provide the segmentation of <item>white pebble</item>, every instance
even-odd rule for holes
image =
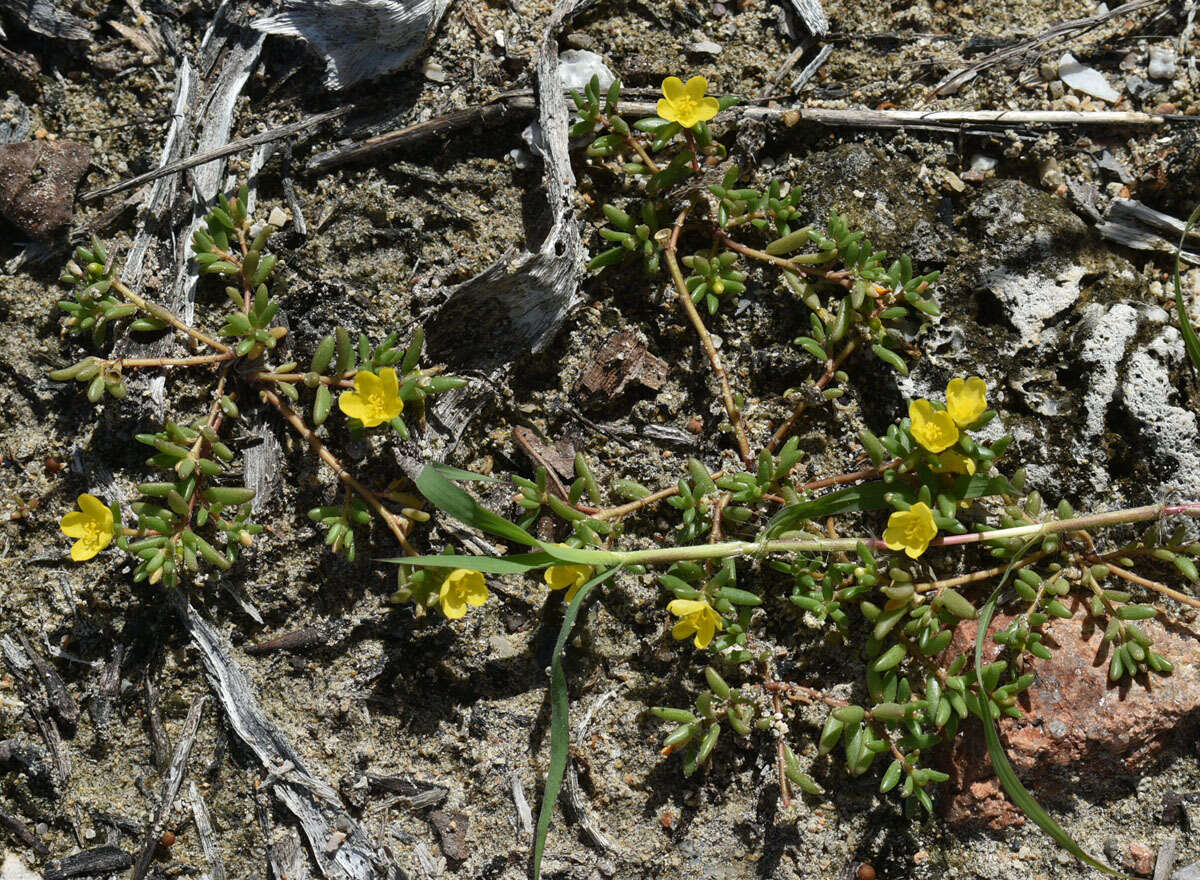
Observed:
[[[1120,99],[1120,95],[1100,72],[1082,64],[1069,52],[1063,55],[1059,62],[1059,77],[1069,87],[1097,99],[1111,103],[1115,103]]]

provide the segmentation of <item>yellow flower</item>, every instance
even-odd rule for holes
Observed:
[[[980,377],[972,377],[965,380],[959,376],[949,382],[946,391],[946,409],[959,427],[967,427],[976,421],[986,410],[986,384]]]
[[[593,571],[590,566],[578,564],[570,565],[554,565],[547,568],[544,574],[544,579],[551,590],[560,590],[566,588],[565,601],[571,602],[580,588],[592,577]]]
[[[450,619],[459,619],[465,616],[468,606],[482,606],[487,600],[489,593],[482,573],[466,569],[454,569],[444,580],[440,588],[440,603],[443,614]]]
[[[891,514],[884,535],[884,543],[891,550],[903,550],[911,558],[915,559],[925,552],[930,542],[937,535],[937,528],[934,522],[931,509],[924,502],[917,502],[907,511],[896,511]]]
[[[675,122],[684,128],[691,128],[701,121],[706,121],[714,117],[719,110],[719,102],[714,98],[705,96],[707,81],[703,76],[693,76],[685,85],[677,76],[666,77],[662,84],[662,90],[665,97],[657,102],[657,111],[659,116],[669,122]]]
[[[358,371],[354,378],[355,390],[343,392],[338,399],[339,408],[347,416],[360,420],[364,426],[370,428],[391,420],[403,411],[403,402],[399,396],[399,384],[395,370],[391,368],[382,368],[378,375],[368,371]]]
[[[681,640],[695,633],[694,645],[698,648],[706,648],[713,638],[715,631],[723,629],[723,620],[707,602],[702,598],[698,600],[676,599],[669,603],[667,611],[681,618],[672,629],[674,639]]]
[[[931,452],[938,453],[955,444],[958,440],[959,432],[951,415],[945,411],[936,411],[928,400],[920,399],[910,403],[909,410],[912,435],[917,442]]]
[[[962,455],[952,450],[946,450],[938,455],[938,460],[932,469],[938,473],[945,473],[974,475],[977,467],[975,460]]]
[[[111,543],[115,534],[113,513],[104,503],[91,494],[81,494],[76,501],[81,510],[68,513],[61,520],[60,527],[66,536],[77,539],[71,549],[71,558],[76,561],[85,561],[94,557]]]

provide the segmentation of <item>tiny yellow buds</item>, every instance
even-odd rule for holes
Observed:
[[[959,376],[949,382],[946,391],[946,409],[956,424],[964,428],[974,423],[986,410],[986,384],[980,377],[972,377],[965,380]]]
[[[671,614],[681,618],[672,629],[672,636],[678,641],[695,634],[694,645],[702,650],[707,647],[712,640],[716,630],[723,630],[723,621],[704,598],[696,600],[676,599],[669,603],[668,610]]]
[[[693,76],[685,85],[677,76],[666,77],[662,84],[663,98],[658,101],[657,112],[660,117],[669,122],[675,122],[684,128],[691,128],[702,121],[706,121],[714,117],[721,107],[715,98],[705,96],[707,89],[707,80],[701,76]]]
[[[592,576],[593,572],[591,566],[581,565],[554,565],[547,568],[544,574],[544,580],[551,590],[558,590],[567,589],[564,601],[571,602],[579,590]]]
[[[370,428],[391,420],[403,411],[403,402],[400,398],[398,378],[393,368],[382,368],[377,375],[368,371],[358,371],[355,376],[355,390],[342,392],[338,400],[339,409],[349,417],[357,419],[366,427]]]
[[[80,510],[65,514],[60,523],[60,528],[66,536],[78,539],[71,548],[70,557],[76,561],[85,561],[94,557],[111,543],[115,534],[113,514],[106,505],[93,495],[83,494],[78,497],[77,502]]]
[[[957,443],[959,433],[954,420],[948,412],[934,410],[933,406],[928,400],[920,399],[910,403],[909,410],[912,437],[922,446],[930,452],[939,453]]]
[[[454,569],[442,582],[439,595],[441,610],[448,619],[459,619],[465,616],[468,606],[482,606],[487,600],[489,593],[482,573],[466,569]]]
[[[937,533],[937,528],[934,522],[931,509],[923,501],[912,505],[908,511],[896,511],[891,514],[884,535],[884,543],[891,550],[902,550],[913,560],[923,554]]]

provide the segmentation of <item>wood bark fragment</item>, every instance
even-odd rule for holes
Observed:
[[[373,880],[388,862],[365,831],[345,814],[335,790],[327,783],[312,775],[286,736],[263,711],[254,695],[248,678],[232,657],[227,642],[215,632],[181,594],[174,594],[173,601],[192,642],[200,651],[207,676],[233,730],[254,753],[268,772],[268,781],[263,783],[298,820],[318,865],[326,875],[354,880]],[[337,828],[350,828],[341,844],[331,853],[325,848]]]
[[[209,880],[226,880],[226,871],[222,860],[217,850],[215,836],[207,806],[194,780],[189,786],[189,797],[196,829],[201,841],[202,849],[209,866]]]
[[[46,866],[44,880],[69,880],[69,878],[89,876],[104,876],[129,868],[134,858],[128,853],[114,846],[105,845],[89,849],[72,855]]]
[[[141,880],[145,877],[164,830],[166,821],[176,799],[185,776],[188,762],[197,737],[206,699],[202,694],[193,699],[189,711],[179,735],[179,740],[164,777],[160,791],[159,801],[152,818],[147,826],[143,841],[141,854],[131,874],[131,880]]]
[[[10,814],[0,807],[0,826],[9,831],[17,840],[40,856],[45,857],[49,855],[50,850],[19,817]]]

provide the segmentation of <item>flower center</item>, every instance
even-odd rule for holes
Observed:
[[[366,401],[367,407],[375,412],[380,413],[385,410],[385,399],[382,391],[376,391],[368,394]]]
[[[93,520],[88,522],[84,526],[84,534],[82,540],[87,544],[98,544],[102,542],[106,532],[98,521]]]
[[[675,104],[675,108],[680,115],[687,116],[695,112],[698,103],[690,95],[684,94],[671,103]]]

